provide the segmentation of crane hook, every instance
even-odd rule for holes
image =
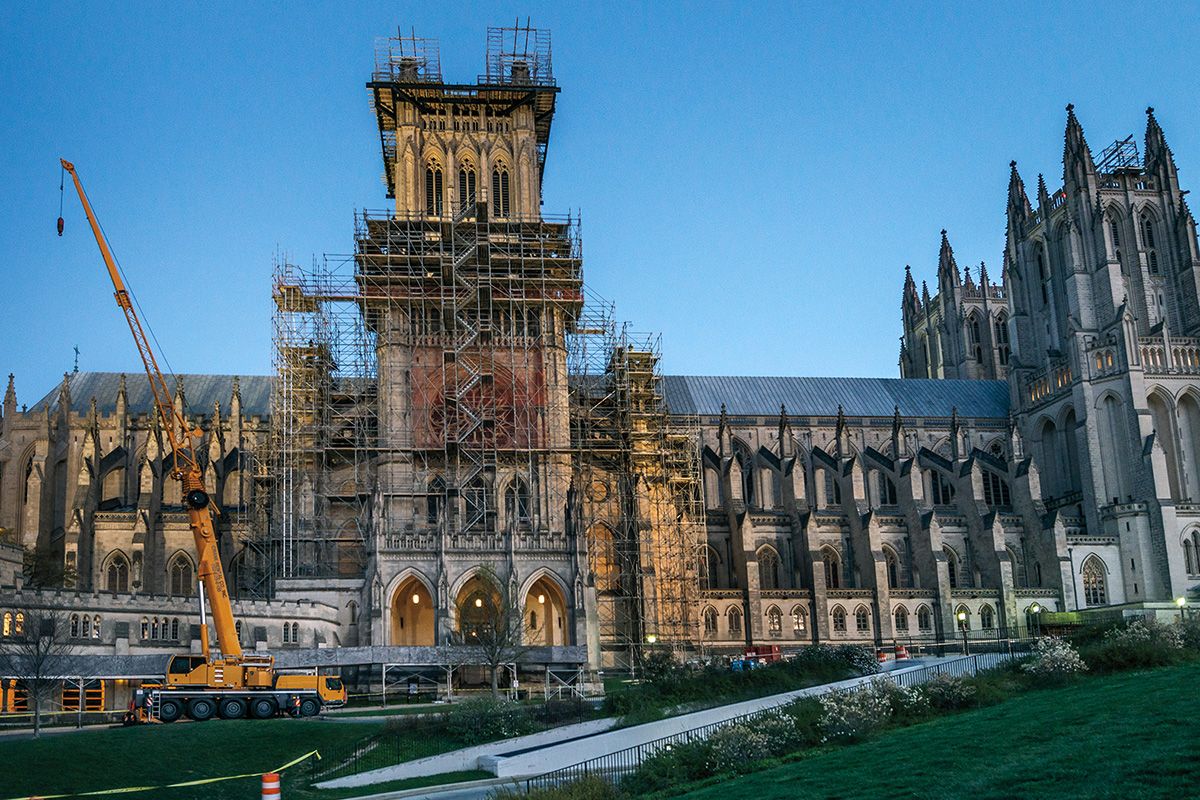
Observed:
[[[63,207],[63,203],[65,179],[65,168],[60,166],[60,213],[57,220],[57,232],[59,237],[62,237],[64,229]]]

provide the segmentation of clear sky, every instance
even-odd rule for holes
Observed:
[[[1041,171],[1053,189],[1060,181],[1064,105],[1073,102],[1094,152],[1131,133],[1143,137],[1146,105],[1154,105],[1187,187],[1200,169],[1200,101],[1194,57],[1200,26],[1194,5],[1106,3],[788,4],[376,3],[115,3],[6,4],[0,15],[0,99],[0,264],[0,370],[16,372],[20,401],[32,404],[71,368],[76,344],[81,370],[135,370],[140,367],[77,199],[67,193],[65,237],[57,238],[59,155],[74,160],[171,367],[180,372],[268,373],[271,367],[269,274],[277,250],[305,263],[317,254],[350,252],[354,209],[385,207],[378,138],[366,91],[376,38],[402,29],[440,40],[444,78],[469,83],[482,70],[487,25],[511,24],[518,15],[553,31],[554,73],[562,89],[545,173],[546,212],[582,211],[586,281],[639,330],[663,332],[664,368],[670,373],[895,376],[904,264],[933,283],[940,229],[947,228],[960,264],[1000,265],[1009,161],[1015,158],[1031,192]]]

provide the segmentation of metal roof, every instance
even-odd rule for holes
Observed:
[[[1009,411],[1009,387],[1006,381],[876,378],[708,376],[683,376],[669,375],[662,378],[667,406],[672,414],[718,415],[723,403],[730,415],[759,416],[778,415],[782,403],[789,415],[835,416],[840,404],[847,417],[891,417],[896,406],[904,417],[949,417],[955,407],[959,416],[974,418],[1007,418]]]
[[[181,374],[166,377],[174,395],[178,380],[182,378],[185,399],[192,414],[206,415],[211,413],[214,403],[219,403],[223,415],[229,414],[235,375]],[[88,413],[91,397],[96,397],[99,413],[110,414],[115,411],[121,373],[109,372],[75,372],[67,376],[71,399],[70,411],[80,414]],[[238,376],[243,416],[269,416],[272,377],[259,375]],[[136,413],[148,413],[154,404],[148,379],[144,373],[127,373],[126,378],[127,405],[130,411]],[[61,384],[29,408],[29,412],[58,411]]]

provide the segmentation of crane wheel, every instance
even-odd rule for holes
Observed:
[[[314,699],[310,698],[306,698],[301,701],[299,708],[299,715],[303,717],[311,717],[318,714],[320,707],[319,703]]]
[[[229,698],[222,701],[219,706],[218,711],[220,718],[225,719],[240,719],[246,715],[246,703],[242,699],[236,698]]]
[[[273,699],[267,698],[258,698],[251,701],[250,710],[252,717],[256,719],[268,719],[274,716],[277,710],[277,707]]]
[[[201,697],[192,700],[188,705],[187,713],[190,718],[196,721],[203,721],[211,718],[216,710],[214,702],[210,699]]]
[[[181,717],[183,709],[180,701],[173,699],[165,699],[160,702],[158,710],[158,717],[161,722],[167,723],[175,721]]]

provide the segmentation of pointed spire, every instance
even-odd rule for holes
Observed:
[[[3,414],[6,416],[14,412],[17,405],[17,397],[15,387],[15,377],[13,373],[9,373],[7,387],[3,401]]]
[[[948,240],[947,231],[942,228],[939,256],[938,279],[938,289],[940,293],[951,287],[961,285],[961,277],[954,256],[952,248]]]
[[[721,403],[720,418],[718,430],[719,455],[724,458],[732,456],[732,440],[727,411],[725,403]]]
[[[1022,220],[1032,213],[1032,208],[1022,179],[1017,169],[1017,163],[1014,159],[1010,164],[1010,180],[1008,190],[1008,214],[1011,221]]]
[[[967,289],[972,290],[976,288],[974,281],[971,276],[970,265],[964,268],[964,284]]]
[[[70,379],[70,373],[64,372],[59,394],[59,409],[61,413],[69,413],[71,404]]]
[[[121,373],[119,377],[118,396],[127,398],[127,377],[125,373]]]
[[[1066,109],[1068,114],[1065,134],[1063,162],[1064,166],[1064,185],[1069,179],[1074,178],[1078,184],[1083,185],[1087,177],[1095,175],[1095,166],[1080,123],[1074,113],[1074,104],[1067,104]]]
[[[980,287],[986,291],[990,287],[989,278],[985,261],[981,261],[979,269],[980,269]]]
[[[97,399],[95,395],[90,398],[89,405],[89,426],[95,426],[98,422],[99,416]]]
[[[1049,204],[1049,194],[1044,180],[1044,176],[1039,172],[1038,179],[1037,195],[1039,207],[1044,206]]]
[[[922,306],[926,309],[930,308],[931,298],[928,287],[927,282],[923,280],[922,283]]]
[[[1148,107],[1146,111],[1147,117],[1147,124],[1144,145],[1144,156],[1145,168],[1148,173],[1159,173],[1164,170],[1169,174],[1174,172],[1175,168],[1173,155],[1165,140],[1165,136],[1155,116],[1153,107]]]
[[[919,316],[922,310],[921,303],[917,291],[914,279],[913,279],[910,266],[906,264],[902,303],[902,307],[905,317],[910,318],[915,318]]]
[[[901,442],[903,425],[898,405],[894,405],[894,413],[892,423],[892,454],[893,458],[899,459],[902,455],[900,443]]]

